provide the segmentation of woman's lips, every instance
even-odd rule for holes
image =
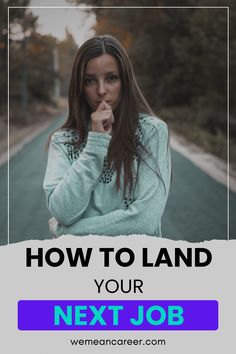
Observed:
[[[103,101],[96,101],[97,104],[99,104],[104,101],[107,102],[105,103],[111,104],[111,101],[107,100],[103,100]]]

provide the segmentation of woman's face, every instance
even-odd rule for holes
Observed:
[[[119,103],[121,94],[121,82],[118,64],[117,60],[112,55],[104,54],[100,56],[92,59],[88,61],[86,66],[83,80],[83,84],[85,97],[92,111],[96,111],[97,107],[102,101],[106,101],[111,107],[113,111]]]

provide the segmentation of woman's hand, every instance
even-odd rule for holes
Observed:
[[[110,105],[104,101],[102,101],[97,108],[95,112],[91,114],[92,126],[92,131],[95,132],[110,134],[111,136],[112,132],[112,125],[114,122],[114,118],[112,110]]]

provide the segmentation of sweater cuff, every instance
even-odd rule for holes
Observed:
[[[101,153],[106,154],[108,149],[111,138],[111,136],[107,134],[103,133],[93,132],[90,131],[88,134],[87,143],[85,149],[84,147],[84,152],[86,151],[96,153]]]

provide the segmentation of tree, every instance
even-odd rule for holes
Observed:
[[[12,0],[5,0],[1,2],[0,21],[0,55],[1,59],[0,64],[0,79],[1,81],[0,94],[2,101],[2,108],[6,107],[7,97],[7,83],[8,61],[8,57],[7,59],[8,51],[8,6],[16,6],[16,2]],[[22,9],[11,8],[9,11],[9,30],[11,34],[13,24],[21,20],[24,16],[25,8],[22,12]],[[29,4],[29,0],[18,0],[17,6],[26,6]],[[10,44],[12,41],[10,38]]]
[[[59,52],[60,81],[61,85],[61,95],[63,96],[67,96],[68,92],[69,82],[71,74],[73,64],[76,54],[78,47],[72,35],[67,28],[66,33],[66,38],[58,44]]]

